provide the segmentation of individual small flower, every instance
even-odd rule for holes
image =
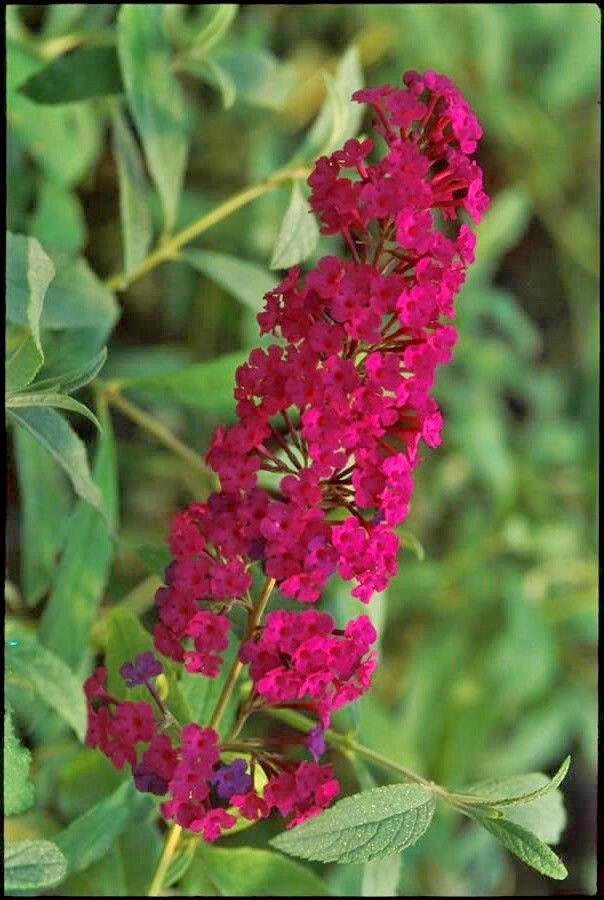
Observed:
[[[315,762],[318,763],[321,757],[325,753],[326,745],[324,735],[324,731],[320,724],[309,732],[307,736],[306,745],[310,752]]]
[[[238,795],[245,794],[250,790],[252,783],[251,778],[247,772],[247,762],[243,759],[237,759],[228,765],[216,769],[211,779],[211,782],[215,789],[218,797],[223,800],[230,800],[233,794]]]
[[[268,815],[269,809],[267,802],[254,791],[250,791],[244,794],[233,794],[230,799],[231,805],[238,809],[241,815],[250,821],[255,821]]]
[[[156,658],[152,652],[147,651],[137,656],[133,662],[127,662],[122,665],[120,669],[120,674],[128,686],[132,688],[140,685],[144,685],[146,681],[161,674],[163,670],[162,664]]]
[[[155,773],[144,763],[144,762],[132,764],[132,770],[135,786],[140,792],[151,793],[160,796],[164,795],[167,791],[168,787],[168,782]]]
[[[204,816],[191,822],[188,827],[192,832],[201,832],[205,841],[210,842],[214,842],[220,837],[223,830],[227,830],[233,827],[236,823],[236,818],[221,808],[217,808],[207,811]]]

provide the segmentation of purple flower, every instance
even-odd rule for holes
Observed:
[[[306,744],[315,762],[318,763],[320,758],[325,753],[326,747],[322,725],[318,725],[308,733]]]
[[[132,771],[136,788],[141,792],[154,794],[160,796],[165,794],[168,789],[168,782],[162,778],[141,762],[132,765]]]
[[[161,663],[157,660],[152,652],[148,651],[137,656],[133,662],[127,662],[122,665],[120,669],[121,676],[129,687],[134,687],[145,684],[146,681],[162,673],[163,669]]]
[[[247,762],[243,759],[236,759],[230,764],[217,769],[214,773],[211,781],[219,798],[225,800],[230,800],[231,796],[235,794],[245,794],[251,789],[252,783],[251,779],[247,772]]]

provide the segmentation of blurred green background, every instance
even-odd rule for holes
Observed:
[[[387,869],[332,866],[327,875],[333,893],[466,896],[595,892],[596,652],[597,637],[598,287],[600,12],[595,4],[243,5],[213,53],[218,64],[178,73],[187,107],[190,148],[176,231],[291,160],[326,98],[322,69],[332,73],[351,44],[357,47],[366,84],[399,83],[403,70],[432,68],[451,77],[475,109],[486,133],[478,156],[493,205],[479,230],[477,260],[457,302],[458,343],[454,362],[440,373],[435,394],[447,417],[443,446],[425,454],[407,527],[410,532],[397,577],[372,609],[381,631],[381,662],[373,689],[341,727],[355,728],[360,741],[453,788],[490,776],[554,768],[569,751],[574,760],[564,788],[569,818],[558,851],[571,874],[560,887],[515,862],[489,835],[456,815],[440,814],[426,836]],[[8,224],[12,231],[31,234],[66,259],[82,253],[101,279],[122,270],[118,182],[109,129],[112,100],[104,98],[63,106],[40,106],[15,93],[25,75],[79,43],[111,44],[117,7],[109,4],[9,7]],[[188,367],[248,348],[256,341],[253,303],[219,276],[176,261],[159,266],[118,295],[122,315],[108,341],[109,356],[101,380],[150,377],[146,390],[133,387],[126,395],[191,447],[203,450],[216,423],[232,416],[232,359],[199,370]],[[134,548],[163,542],[172,513],[208,493],[208,481],[113,406],[112,423],[119,490],[119,540],[89,578],[84,561],[106,538],[89,525],[77,590],[88,598],[86,639],[96,651],[109,610],[120,603],[145,611],[157,583]],[[14,444],[10,434],[7,480],[7,568],[9,609],[25,622],[40,623],[40,640],[60,653],[56,632],[69,626],[69,583],[57,594],[55,561],[69,542],[71,498],[61,475],[21,434]],[[12,697],[20,730],[33,752],[37,809],[10,821],[10,837],[50,835],[118,783],[91,751],[85,751],[20,697]],[[290,193],[287,184],[249,204],[204,233],[193,245],[268,268]],[[142,876],[131,870],[135,833],[126,831],[107,857],[61,885],[60,894],[137,893]],[[347,616],[361,610],[337,584],[326,601]],[[349,790],[379,774],[353,770],[333,757]],[[72,421],[94,457],[95,429],[75,417]],[[234,844],[263,846],[262,827],[232,839]],[[149,187],[148,197],[156,235],[161,231],[161,204]],[[308,263],[339,245],[332,239],[320,239]],[[150,857],[156,852],[158,833],[151,825],[143,837]],[[192,869],[184,892],[204,893]],[[81,674],[91,659],[87,653],[68,663]],[[194,23],[199,10],[184,8],[181,23]],[[185,384],[172,376],[186,368],[195,375]],[[23,502],[28,490],[40,492],[33,507]]]

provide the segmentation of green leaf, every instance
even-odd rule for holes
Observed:
[[[299,864],[271,851],[252,848],[228,848],[210,847],[203,845],[198,850],[199,863],[222,896],[302,896],[313,897],[330,895],[327,887],[312,871]]]
[[[118,15],[118,51],[129,105],[142,141],[151,175],[162,200],[166,231],[171,231],[175,223],[186,164],[188,145],[185,103],[180,87],[171,70],[170,48],[162,26],[162,5],[149,5],[123,4]]]
[[[279,849],[292,855],[323,862],[355,863],[378,859],[398,852],[415,843],[428,827],[431,821],[435,805],[434,795],[425,786],[414,784],[398,784],[374,789],[342,799],[330,809],[273,839],[270,843]]]
[[[40,240],[43,245],[56,252],[73,256],[81,250],[86,240],[86,223],[81,206],[75,193],[46,177],[42,183],[38,193],[36,209],[30,222],[29,231],[32,236]]]
[[[117,790],[73,822],[64,830],[55,836],[56,843],[67,859],[67,872],[76,872],[86,869],[89,865],[102,857],[130,822],[143,821],[154,807],[153,799],[137,791],[130,777]]]
[[[4,767],[4,813],[6,817],[23,813],[34,804],[34,789],[29,777],[29,773],[31,757],[29,751],[21,746],[13,728],[11,711],[10,706],[4,710],[4,749],[3,753]]]
[[[27,327],[30,334],[25,333],[17,347],[6,357],[6,379],[8,391],[14,391],[22,389],[34,378],[44,359],[40,334],[40,323],[45,295],[55,274],[54,266],[37,239],[13,234],[7,231],[6,297],[6,315],[7,321]]]
[[[212,59],[213,64],[219,67],[223,75],[229,78],[237,99],[251,105],[279,111],[284,106],[291,92],[295,80],[293,70],[288,68],[266,49],[241,46],[220,49]]]
[[[83,364],[70,367],[68,359],[62,361],[62,365],[44,366],[41,374],[47,376],[42,378],[37,377],[30,386],[38,391],[59,391],[63,393],[73,393],[90,383],[96,376],[103,366],[107,358],[107,349],[103,348],[100,352]],[[49,376],[49,372],[54,373]]]
[[[28,329],[23,329],[12,326],[8,322],[6,331],[7,349],[5,367],[5,382],[6,398],[16,394],[30,384],[43,364],[43,358],[37,346],[34,338]]]
[[[46,408],[30,408],[17,411],[13,409],[7,410],[7,415],[18,425],[26,429],[52,456],[55,460],[66,472],[77,494],[104,515],[101,495],[91,476],[85,446],[66,420],[52,409]]]
[[[207,18],[201,29],[191,36],[191,41],[187,50],[188,55],[197,58],[204,58],[212,48],[220,42],[228,30],[238,11],[238,4],[208,4],[202,11]]]
[[[38,105],[16,90],[31,75],[42,67],[44,62],[21,44],[9,41],[7,45],[7,107],[8,119],[11,130],[46,174],[57,183],[65,187],[73,186],[84,176],[102,149],[103,118],[92,108],[92,104],[82,103],[50,107]]]
[[[9,619],[6,629],[5,660],[8,678],[12,677],[24,682],[71,726],[79,739],[83,740],[86,729],[86,707],[81,681],[60,658],[39,643],[26,629]]]
[[[26,430],[17,427],[14,431],[15,453],[19,486],[21,541],[21,586],[26,604],[31,607],[36,605],[48,588],[55,566],[56,558],[63,544],[69,511],[70,497],[65,475],[61,469],[55,465],[50,456]]]
[[[98,352],[104,344],[108,335],[119,317],[119,308],[112,292],[105,286],[91,269],[86,260],[78,258],[74,260],[62,261],[61,266],[57,265],[57,273],[48,291],[41,320],[41,327],[49,329],[94,329],[98,344],[93,352]]]
[[[65,876],[67,868],[65,858],[57,846],[53,843],[45,840],[33,841],[6,842],[4,848],[4,889],[10,895],[17,895],[23,892],[40,892],[45,891],[59,884]]]
[[[319,230],[314,216],[311,212],[299,184],[296,180],[293,185],[289,204],[282,221],[279,233],[270,264],[271,270],[288,268],[308,258],[312,253],[316,245],[319,235]]]
[[[351,101],[351,95],[357,90],[363,87],[363,77],[357,48],[353,45],[345,53],[337,66],[335,79],[326,74],[325,79],[328,91],[328,95],[315,122],[301,148],[295,155],[294,159],[313,161],[317,156],[329,154],[346,140],[355,136],[358,132],[364,113],[363,105]]]
[[[37,239],[13,234],[7,231],[7,256],[6,279],[7,303],[6,311],[7,319],[22,325],[27,325],[30,329],[39,352],[43,357],[40,336],[40,323],[45,295],[51,282],[55,275],[55,267]]]
[[[172,557],[169,549],[165,544],[157,545],[146,544],[136,548],[136,553],[142,561],[149,573],[157,575],[163,579],[166,569],[172,560]]]
[[[230,109],[235,102],[237,90],[234,82],[230,75],[217,63],[211,58],[198,59],[190,58],[184,58],[179,63],[179,70],[185,71],[218,89],[220,92],[224,109]]]
[[[504,254],[518,243],[528,224],[531,208],[528,195],[518,187],[510,187],[496,195],[488,212],[476,230],[476,262],[468,269],[468,285],[473,285],[478,281],[482,282],[490,279]]]
[[[551,780],[541,773],[533,773],[522,776],[514,776],[490,779],[471,786],[465,791],[475,803],[479,803],[478,797],[484,797],[490,806],[505,806],[519,804],[530,803],[557,789],[564,779],[570,766],[571,756],[567,756]],[[542,782],[536,786],[536,781]]]
[[[37,103],[50,105],[77,102],[94,97],[121,94],[124,90],[116,49],[110,46],[78,48],[53,60],[19,87],[20,92]]]
[[[401,869],[401,856],[394,859],[390,858],[364,863],[361,892],[363,897],[379,897],[398,896],[397,890]]]
[[[471,817],[497,838],[508,850],[528,865],[544,875],[553,879],[561,880],[566,878],[568,873],[562,862],[551,849],[534,834],[513,822],[504,818],[492,819],[476,810],[471,812]]]
[[[86,418],[94,424],[96,428],[100,430],[100,425],[95,415],[82,403],[67,395],[51,391],[27,391],[6,399],[5,405],[7,409],[42,407],[58,408],[78,413]]]
[[[169,402],[179,402],[222,420],[232,419],[234,415],[233,383],[236,369],[247,360],[248,352],[240,351],[224,355],[208,362],[186,367],[169,374],[119,379],[119,385],[123,391],[135,390]]]
[[[106,664],[109,671],[108,676],[108,690],[122,700],[149,700],[149,695],[145,687],[131,688],[127,687],[119,672],[123,663],[131,661],[141,653],[154,650],[152,636],[132,613],[117,606],[111,610],[108,616],[108,637],[106,655]]]
[[[52,590],[41,620],[39,634],[41,642],[56,653],[75,671],[80,671],[87,659],[91,631],[107,586],[114,549],[110,534],[116,530],[118,515],[118,496],[116,447],[109,417],[105,412],[103,419],[103,428],[99,436],[94,469],[94,479],[108,517],[108,523],[84,501],[78,503],[68,523],[64,551],[52,581]]]
[[[117,606],[108,615],[108,635],[106,655],[106,663],[109,670],[108,679],[108,690],[120,699],[149,701],[149,693],[145,687],[129,688],[121,677],[119,671],[123,663],[130,661],[143,652],[150,651],[157,655],[152,636],[143,626],[134,614]],[[184,697],[176,678],[175,669],[170,660],[162,658],[164,673],[168,686],[167,705],[177,720],[183,724],[191,720],[191,710]]]
[[[183,697],[190,710],[190,717],[193,721],[204,722],[209,720],[215,708],[228,676],[231,667],[237,656],[239,645],[237,638],[231,630],[229,637],[229,646],[222,654],[224,661],[218,676],[212,679],[188,672],[183,667],[181,671],[178,684]],[[234,692],[222,718],[220,728],[221,733],[227,735],[234,722],[238,700],[236,692]]]
[[[121,110],[116,110],[113,117],[113,151],[117,166],[120,195],[120,212],[122,231],[124,262],[124,273],[127,274],[137,267],[146,255],[152,241],[152,219],[147,201],[148,185],[138,147]]]
[[[276,279],[261,267],[255,264],[225,254],[193,249],[182,252],[181,258],[199,271],[203,273],[213,280],[257,314],[262,308],[264,295],[275,287]]]

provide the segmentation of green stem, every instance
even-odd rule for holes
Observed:
[[[129,401],[114,389],[106,389],[104,393],[110,403],[141,428],[151,434],[161,443],[168,448],[186,462],[207,476],[211,476],[213,483],[215,480],[215,476],[203,461],[202,457],[181,441],[167,428],[155,418]]]
[[[243,667],[243,662],[237,657],[231,667],[209,724],[209,727],[216,730],[223,715]],[[249,617],[245,635],[242,642],[248,640],[259,623],[276,583],[275,579],[267,577],[260,596]]]
[[[164,880],[180,839],[182,831],[182,827],[175,822],[168,833],[161,857],[148,890],[148,896],[159,896],[162,890]]]
[[[307,177],[309,172],[308,168],[301,167],[280,170],[257,184],[246,188],[198,219],[173,237],[160,245],[141,262],[138,267],[131,272],[117,274],[107,280],[105,285],[112,290],[123,291],[135,281],[162,263],[176,258],[181,248],[214,225],[257,198],[275,189],[286,181]]]
[[[407,768],[360,744],[351,738],[329,729],[324,732],[327,743],[347,754],[354,754],[363,759],[394,772],[404,779],[424,786],[444,797],[448,794],[446,790]],[[309,731],[315,727],[315,723],[306,716],[289,709],[264,708],[262,711],[271,716],[298,730]]]

